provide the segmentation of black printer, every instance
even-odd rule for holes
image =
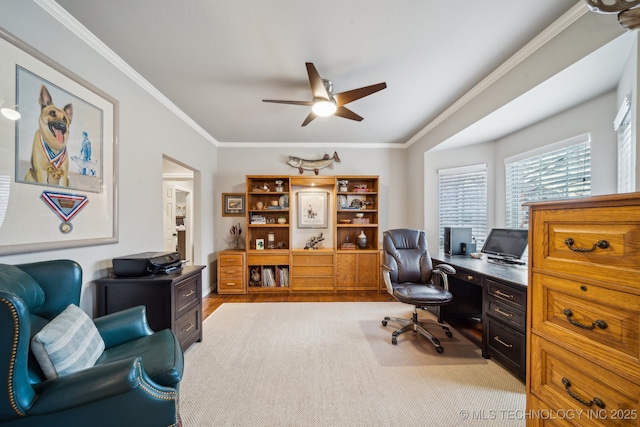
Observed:
[[[114,275],[122,277],[134,277],[159,274],[166,274],[180,270],[182,266],[181,258],[179,252],[146,252],[135,254],[112,259],[113,267],[113,271]]]

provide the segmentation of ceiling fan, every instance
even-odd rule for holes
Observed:
[[[345,107],[344,105],[384,89],[387,87],[386,83],[380,83],[343,92],[336,94],[332,94],[332,82],[326,79],[322,79],[319,74],[313,63],[307,62],[306,66],[313,97],[313,101],[303,101],[273,100],[263,99],[263,102],[286,104],[306,106],[312,107],[312,110],[302,124],[302,126],[306,126],[317,117],[324,117],[333,115],[357,121],[363,121],[362,117]]]

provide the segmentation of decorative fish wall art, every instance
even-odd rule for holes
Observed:
[[[322,169],[326,167],[333,168],[333,162],[340,162],[337,152],[334,152],[333,156],[328,155],[330,154],[325,154],[322,159],[312,160],[302,159],[298,157],[290,156],[287,164],[299,170],[301,175],[305,170],[314,171],[315,175],[318,175],[320,169]]]

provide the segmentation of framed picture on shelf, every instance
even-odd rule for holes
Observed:
[[[264,239],[256,239],[256,250],[264,250],[265,248],[265,244]]]
[[[245,197],[244,193],[222,193],[222,205],[223,207],[222,216],[245,216]]]
[[[297,192],[298,203],[297,207],[298,211],[298,228],[328,228],[328,192],[311,191],[305,192]]]

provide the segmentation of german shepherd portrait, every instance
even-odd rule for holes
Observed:
[[[51,96],[46,87],[43,84],[40,91],[39,102],[41,109],[38,122],[38,129],[35,133],[32,147],[31,160],[31,167],[24,178],[26,182],[35,182],[52,185],[69,186],[68,170],[69,164],[69,158],[67,152],[67,144],[73,112],[72,103],[68,104],[61,109],[55,106]]]

